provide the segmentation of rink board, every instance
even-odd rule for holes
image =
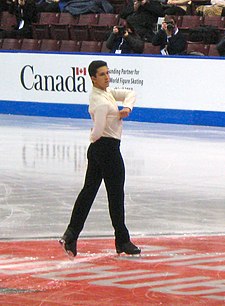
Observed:
[[[110,70],[111,81],[110,86],[116,88],[133,89],[137,94],[137,103],[134,111],[129,119],[134,121],[200,125],[225,126],[225,105],[224,101],[225,91],[223,73],[225,66],[225,62],[223,58],[168,56],[131,55],[87,54],[79,53],[71,54],[67,53],[19,52],[8,52],[0,51],[0,67],[4,74],[0,86],[0,113],[7,114],[56,117],[83,118],[89,118],[88,109],[89,94],[92,86],[88,73],[88,66],[91,60],[106,60]]]
[[[139,305],[171,305],[175,306],[186,305],[225,305],[225,254],[224,250],[225,236],[201,236],[195,237],[172,236],[162,237],[137,238],[133,241],[142,248],[142,256],[135,256],[117,255],[115,252],[113,239],[108,238],[100,239],[81,239],[78,244],[78,255],[73,261],[69,260],[60,247],[57,241],[52,240],[10,241],[0,243],[0,276],[1,280],[0,297],[1,305],[78,305]]]

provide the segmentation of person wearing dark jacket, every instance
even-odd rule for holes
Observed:
[[[10,3],[9,11],[10,13],[15,15],[17,20],[17,23],[14,30],[8,31],[1,31],[0,33],[0,37],[5,38],[5,37],[10,38],[32,38],[32,26],[31,28],[32,23],[37,22],[37,11],[36,4],[34,0],[13,0],[11,4]]]
[[[164,17],[164,11],[162,6],[160,2],[156,0],[129,0],[127,5],[124,8],[120,14],[121,18],[126,20],[135,30],[142,40],[151,42],[152,38],[154,34],[155,25],[156,25],[159,17]]]
[[[186,40],[183,34],[179,30],[177,26],[175,17],[171,16],[165,16],[164,20],[162,23],[162,27],[155,35],[152,40],[152,44],[158,46],[156,45],[160,45],[161,53],[161,54],[166,55],[184,54],[185,53],[186,45]]]
[[[115,26],[114,25],[113,30],[108,39],[106,43],[106,47],[110,50],[111,53],[116,53],[118,54],[123,53],[128,53],[126,54],[133,53],[143,53],[144,45],[144,41],[142,41],[138,34],[136,34],[134,28],[133,30],[131,26],[127,25],[127,27],[123,26]]]

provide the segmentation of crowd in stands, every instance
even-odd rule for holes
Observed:
[[[51,50],[68,50],[61,45],[74,45],[74,51],[86,50],[81,45],[93,45],[87,51],[122,53],[146,53],[153,53],[165,55],[216,55],[225,56],[225,40],[224,36],[225,26],[225,0],[124,0],[26,0],[0,0],[0,48],[5,49],[7,40],[18,39],[17,46],[22,46],[22,40],[30,40],[36,43],[32,50],[49,50],[41,46],[48,43],[44,40],[50,40]],[[69,20],[62,22],[64,15],[70,15]],[[45,13],[48,19],[43,22],[41,21]],[[50,19],[53,15],[54,20]]]

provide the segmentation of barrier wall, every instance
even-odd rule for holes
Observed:
[[[110,70],[111,82],[111,87],[134,89],[137,94],[137,101],[136,106],[129,119],[137,121],[203,125],[225,126],[225,90],[223,72],[225,68],[225,60],[219,58],[197,57],[171,57],[143,55],[122,55],[69,53],[13,52],[0,51],[0,67],[1,71],[0,94],[0,113],[9,114],[56,117],[89,118],[88,107],[89,92],[92,86],[87,70],[89,64],[92,60],[101,59],[107,61]]]

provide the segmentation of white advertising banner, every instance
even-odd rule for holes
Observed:
[[[116,55],[104,55],[41,53],[0,52],[0,67],[2,75],[0,85],[0,100],[5,101],[14,101],[56,103],[77,104],[88,104],[88,99],[91,86],[91,82],[88,73],[88,66],[91,61],[98,59],[105,60],[108,64],[110,70],[111,84],[112,87],[134,89],[137,93],[137,107],[190,110],[221,111],[225,111],[225,91],[223,71],[225,70],[225,60],[221,59],[173,57],[128,56]]]

